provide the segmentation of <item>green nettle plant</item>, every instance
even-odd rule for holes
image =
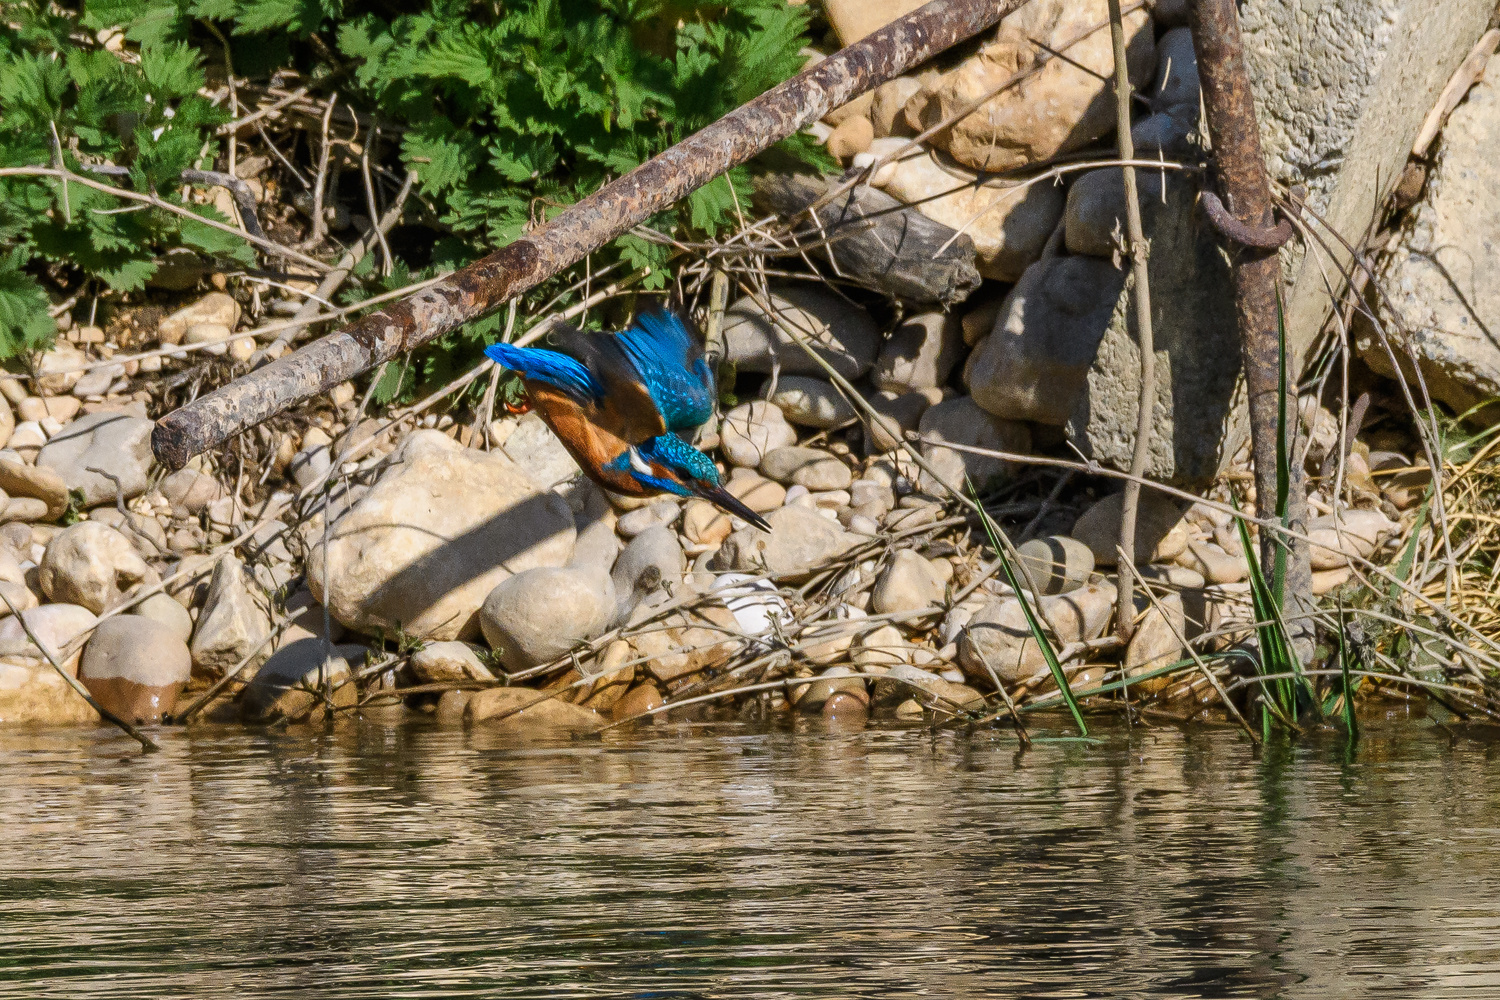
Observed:
[[[214,208],[183,199],[182,171],[224,169],[225,145],[215,130],[230,119],[223,87],[227,52],[240,85],[265,83],[273,72],[291,73],[316,96],[332,96],[379,121],[391,141],[389,166],[416,172],[417,190],[443,234],[431,251],[432,268],[454,267],[505,242],[800,69],[809,14],[783,0],[528,0],[512,4],[458,0],[394,3],[323,0],[91,0],[80,6],[24,0],[4,4],[0,35],[0,358],[43,347],[53,335],[49,299],[89,278],[118,292],[136,291],[150,279],[163,252],[180,246],[234,267],[256,264],[254,249],[231,233],[75,183],[20,173],[14,168],[58,167],[186,207],[198,217],[227,222]],[[713,236],[748,202],[748,176],[740,169],[694,193],[654,227],[683,236]],[[661,287],[668,250],[630,234],[593,261],[654,268],[644,286]],[[828,166],[820,148],[796,138],[782,147],[804,163]],[[87,171],[101,165],[128,169],[111,175]],[[370,293],[354,287],[350,301]]]

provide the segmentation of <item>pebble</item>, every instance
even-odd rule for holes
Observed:
[[[729,481],[725,485],[725,489],[753,511],[764,514],[779,508],[785,504],[787,493],[786,488],[772,480],[765,479],[752,469],[737,467],[732,470]]]
[[[465,721],[470,724],[484,723],[488,731],[518,738],[545,738],[572,733],[595,732],[606,724],[606,719],[593,711],[557,698],[543,698],[537,691],[526,688],[490,688],[471,695],[465,709]]]
[[[898,395],[914,391],[938,388],[946,384],[952,371],[964,353],[962,325],[958,315],[934,312],[914,315],[904,320],[883,344],[870,378],[876,388]]]
[[[174,345],[182,342],[190,326],[198,324],[218,324],[226,329],[225,337],[237,325],[240,317],[240,307],[232,296],[221,292],[211,292],[193,303],[175,311],[160,322],[157,329],[157,336],[160,343],[166,345]]]
[[[894,625],[883,625],[856,638],[852,644],[851,662],[865,672],[884,673],[895,666],[906,664],[911,657],[911,647],[902,634]]]
[[[42,355],[37,369],[39,377],[36,383],[42,395],[59,395],[69,392],[82,376],[82,368],[89,362],[86,354],[80,349],[63,344],[58,344]]]
[[[935,673],[902,663],[893,666],[874,682],[874,697],[877,704],[899,704],[913,699],[914,692],[920,692],[924,701],[935,701],[938,708],[950,714],[957,708],[980,709],[986,704],[979,691],[965,684],[954,683]]]
[[[792,687],[788,698],[798,710],[804,712],[819,712],[834,695],[845,694],[856,699],[863,705],[868,705],[869,699],[865,677],[844,666],[831,666],[824,670],[811,683]]]
[[[9,498],[0,509],[0,521],[11,522],[33,522],[47,519],[50,512],[47,504],[43,501],[30,498]]]
[[[15,417],[10,405],[3,396],[0,396],[0,449],[6,446],[15,428]],[[14,379],[7,379],[7,384],[14,384]]]
[[[302,449],[293,456],[288,468],[289,473],[298,487],[305,490],[322,480],[332,468],[332,455],[328,445],[317,445]]]
[[[833,129],[826,142],[826,147],[830,155],[843,162],[847,162],[855,155],[867,150],[874,138],[874,129],[869,119],[861,116],[851,116]]]
[[[1151,490],[1142,490],[1137,515],[1135,547],[1136,562],[1140,564],[1172,561],[1187,548],[1188,536],[1183,512],[1173,500]],[[1076,520],[1071,535],[1091,549],[1097,566],[1115,566],[1118,561],[1117,550],[1122,512],[1123,493],[1115,493],[1098,500]]]
[[[1197,590],[1205,586],[1207,582],[1205,576],[1193,569],[1174,564],[1139,566],[1137,571],[1142,578],[1149,582],[1180,590]]]
[[[79,400],[92,398],[97,399],[106,395],[115,381],[125,375],[125,366],[120,364],[112,364],[84,372],[72,388],[71,392],[73,397]]]
[[[163,479],[159,486],[160,493],[173,507],[191,515],[201,514],[209,504],[221,497],[223,489],[215,478],[189,466],[174,472]]]
[[[716,549],[734,529],[729,515],[722,512],[710,502],[694,498],[686,504],[683,510],[682,535],[696,548],[701,551]]]
[[[1047,668],[1045,657],[1033,637],[1018,598],[1010,597],[990,603],[971,618],[958,639],[959,661],[967,676],[981,684],[993,685],[990,668],[1007,684],[1019,682]],[[1111,584],[1093,582],[1067,594],[1042,598],[1033,609],[1044,620],[1050,623],[1057,642],[1063,644],[1099,637],[1108,625],[1113,613],[1116,591]]]
[[[926,439],[1019,454],[1029,453],[1031,449],[1031,432],[1026,424],[999,418],[985,412],[970,398],[965,396],[942,402],[926,410],[919,423],[919,433]],[[943,483],[951,484],[961,489],[966,475],[976,488],[982,488],[994,477],[1008,475],[1011,465],[1001,458],[955,451],[932,442],[921,446],[922,455],[941,473],[942,483],[936,481],[923,469],[920,481],[922,490],[932,494],[947,493]]]
[[[1355,509],[1344,511],[1337,515],[1325,515],[1309,521],[1307,533],[1311,543],[1310,550],[1312,568],[1316,571],[1337,569],[1349,565],[1352,556],[1368,559],[1384,539],[1394,533],[1400,526],[1389,520],[1381,511]]]
[[[622,698],[616,702],[611,710],[611,721],[619,722],[639,716],[661,707],[666,701],[657,686],[650,681],[643,681],[630,688]],[[646,716],[643,721],[650,723],[654,717]]]
[[[767,453],[779,448],[794,445],[797,439],[796,432],[778,407],[767,401],[753,401],[733,408],[725,414],[720,426],[721,450],[727,460],[734,466],[753,468],[759,466]]]
[[[268,723],[283,719],[317,722],[325,718],[324,684],[332,685],[331,701],[336,708],[349,708],[357,702],[358,697],[355,685],[347,681],[351,673],[350,660],[362,661],[366,652],[365,647],[356,645],[329,646],[319,639],[305,638],[284,646],[263,662],[239,698],[241,717],[246,723]]]
[[[664,584],[674,588],[681,583],[687,564],[681,544],[675,532],[665,525],[656,525],[636,536],[624,549],[616,561],[612,571],[613,589],[627,611],[635,606],[642,597]]]
[[[925,710],[921,703],[913,699],[908,698],[898,704],[894,711],[895,716],[899,719],[908,721],[921,719],[925,714]]]
[[[167,594],[159,592],[149,596],[132,607],[131,614],[157,622],[183,642],[186,651],[186,643],[190,640],[194,624],[189,611]]]
[[[44,649],[65,670],[76,675],[76,669],[82,653],[81,646],[64,659],[63,652],[70,643],[95,625],[98,617],[87,608],[67,603],[54,603],[22,611],[18,622],[13,614],[0,619],[0,646],[25,648],[27,652],[19,655],[29,655],[46,665],[41,654]],[[42,648],[32,645],[22,621],[34,633]]]
[[[1050,536],[1028,540],[1017,547],[1017,553],[1043,595],[1055,595],[1068,593],[1084,585],[1093,573],[1095,560],[1089,547],[1073,538],[1062,536]],[[1025,576],[1021,575],[1022,583],[1025,584]]]
[[[118,494],[129,500],[145,492],[154,457],[149,443],[155,425],[151,420],[116,412],[99,412],[81,416],[42,448],[36,460],[37,466],[53,469],[69,488],[83,491],[85,505],[90,507],[116,500]]]
[[[205,345],[204,353],[217,356],[224,356],[227,352],[227,343],[232,331],[228,326],[220,323],[200,323],[192,323],[186,328],[181,342],[185,345]]]
[[[1169,593],[1147,608],[1137,622],[1136,629],[1126,650],[1124,665],[1127,677],[1132,678],[1172,664],[1185,657],[1185,651],[1180,637],[1186,635],[1186,620],[1183,600],[1181,594]],[[1154,694],[1166,688],[1174,680],[1170,675],[1138,681],[1131,681],[1131,686],[1146,694]]]
[[[683,512],[677,501],[670,499],[659,499],[646,506],[628,512],[620,516],[616,525],[616,530],[623,538],[633,538],[653,527],[674,525]]]
[[[411,667],[418,680],[427,684],[495,681],[494,674],[483,662],[474,648],[465,643],[454,641],[440,641],[425,644],[411,656]]]
[[[1190,541],[1185,550],[1176,557],[1178,565],[1184,566],[1201,574],[1207,582],[1215,584],[1234,583],[1245,579],[1248,575],[1248,566],[1242,555],[1231,555],[1214,542],[1202,541]]]
[[[820,713],[824,719],[831,722],[848,723],[857,727],[862,727],[868,714],[867,700],[848,692],[835,692],[835,693],[824,702]]]
[[[509,671],[527,669],[563,656],[576,645],[604,633],[616,615],[616,589],[610,577],[570,567],[536,567],[502,580],[486,598],[479,613],[483,636]]]
[[[766,635],[774,629],[774,620],[788,621],[790,617],[786,603],[772,583],[746,574],[725,573],[715,576],[710,588],[731,614],[738,628],[748,636]]]
[[[928,389],[911,391],[901,394],[881,390],[872,395],[869,401],[877,416],[871,420],[866,430],[869,453],[881,453],[895,450],[904,442],[905,435],[918,429],[922,417],[931,406],[943,399],[943,391]]]
[[[787,331],[791,330],[840,375],[852,382],[872,367],[881,341],[879,329],[868,314],[838,293],[810,284],[774,284],[769,299],[770,315],[755,297],[743,296],[726,310],[723,328],[726,359],[734,363],[739,371],[769,374],[778,366],[781,375],[824,375],[824,370]]]
[[[1316,597],[1333,592],[1343,586],[1353,578],[1353,568],[1347,565],[1340,568],[1312,572],[1312,592]]]
[[[132,511],[124,513],[113,507],[104,507],[91,512],[90,521],[113,528],[129,539],[141,554],[149,559],[157,558],[165,552],[167,547],[167,537],[161,523],[156,517]]]
[[[39,422],[45,419],[51,418],[65,423],[76,417],[82,402],[74,396],[41,397],[28,396],[17,405],[16,412],[22,420]]]
[[[780,409],[789,422],[801,426],[823,429],[833,429],[844,425],[856,419],[855,408],[832,383],[815,377],[789,375],[778,379],[776,393],[768,400]]]
[[[8,443],[8,449],[29,461],[33,460],[47,441],[47,437],[38,421],[23,421],[17,423]]]
[[[803,507],[788,505],[769,513],[766,518],[772,529],[769,533],[750,526],[736,531],[724,542],[714,557],[715,568],[757,573],[764,572],[793,581],[802,579],[819,567],[841,555],[857,543],[858,538],[846,532],[839,524]]]
[[[853,476],[848,466],[837,458],[820,449],[796,446],[790,446],[776,449],[766,454],[760,465],[760,471],[771,479],[804,487],[810,492],[817,492],[844,489],[851,484]]]
[[[223,555],[215,565],[190,644],[194,666],[215,679],[234,668],[247,656],[251,657],[247,669],[265,660],[270,652],[270,644],[264,642],[270,631],[270,620],[265,608],[252,596],[250,581],[242,563],[231,555]]]
[[[84,521],[64,529],[49,542],[38,571],[38,580],[43,591],[53,601],[80,605],[97,614],[117,604],[123,596],[144,582],[158,582],[157,574],[145,561],[128,538],[113,528],[97,522]]]
[[[872,593],[872,609],[878,614],[897,614],[924,610],[941,604],[946,594],[945,582],[929,560],[909,549],[895,551],[877,581]]]
[[[125,613],[99,622],[85,648],[79,670],[79,678],[96,700],[116,715],[137,725],[154,724],[173,709],[178,695],[190,677],[192,662],[186,643],[171,627],[146,617]]]

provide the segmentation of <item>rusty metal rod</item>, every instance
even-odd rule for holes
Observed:
[[[1213,155],[1227,209],[1245,234],[1266,234],[1260,245],[1231,246],[1236,306],[1248,400],[1258,517],[1276,519],[1278,399],[1284,385],[1293,404],[1294,371],[1282,372],[1278,334],[1278,293],[1281,266],[1275,248],[1264,245],[1279,235],[1254,103],[1244,56],[1240,24],[1234,0],[1194,0],[1190,20]],[[1311,601],[1311,573],[1306,543],[1292,543],[1285,592],[1294,601]],[[1305,535],[1306,509],[1304,483],[1299,463],[1291,460],[1288,509],[1294,531]],[[1262,561],[1269,581],[1279,533],[1261,530]],[[1293,455],[1297,408],[1289,405],[1287,455]]]
[[[834,54],[741,107],[567,209],[542,227],[386,310],[372,314],[163,417],[154,430],[151,444],[160,463],[180,469],[190,458],[297,403],[476,318],[555,275],[643,221],[841,105],[990,26],[1027,0],[935,0]]]

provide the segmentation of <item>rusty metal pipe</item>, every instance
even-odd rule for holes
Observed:
[[[1282,370],[1278,337],[1278,288],[1281,277],[1274,206],[1244,54],[1239,19],[1234,0],[1194,0],[1190,20],[1213,155],[1225,205],[1242,232],[1255,237],[1231,246],[1235,295],[1249,410],[1258,517],[1276,519],[1278,398],[1285,378],[1290,400],[1286,452],[1292,456],[1297,413],[1294,394],[1295,372]],[[1292,545],[1285,591],[1291,599],[1311,601],[1311,573],[1306,543]],[[1292,529],[1305,535],[1306,509],[1304,480],[1298,463],[1291,461],[1288,508]],[[1277,534],[1264,528],[1261,533],[1262,562],[1269,580]]]
[[[368,316],[161,418],[154,431],[151,444],[160,463],[178,469],[190,458],[306,399],[480,316],[555,275],[648,218],[836,108],[990,26],[1027,0],[935,0],[834,54],[741,107],[567,209],[542,227],[391,307]]]

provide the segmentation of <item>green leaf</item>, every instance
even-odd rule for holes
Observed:
[[[999,536],[999,531],[980,501],[978,493],[966,476],[966,485],[1003,573],[1017,598],[1034,640],[1040,647],[1054,680],[1082,736],[1087,737],[1087,728],[1065,673],[1041,624],[1031,606],[1033,597],[1018,576],[1007,551],[1006,544]]]
[[[20,269],[25,253],[18,248],[0,257],[0,360],[47,348],[55,338],[56,326],[49,314],[47,297],[35,280]]]

